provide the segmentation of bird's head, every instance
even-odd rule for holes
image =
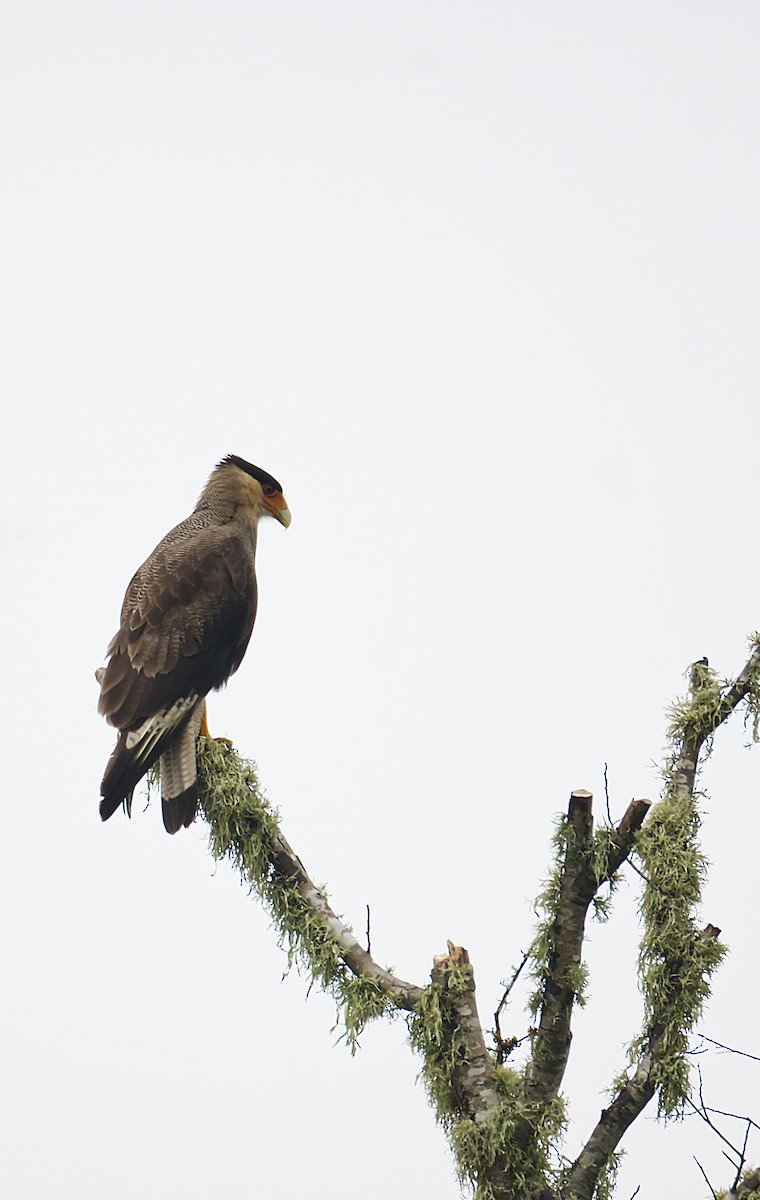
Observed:
[[[291,522],[291,516],[279,482],[266,472],[236,455],[228,455],[218,463],[207,485],[207,489],[219,486],[224,492],[225,498],[248,509],[254,517],[272,516],[287,528]]]

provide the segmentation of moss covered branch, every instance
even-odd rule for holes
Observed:
[[[315,884],[279,828],[276,815],[260,790],[254,766],[220,743],[200,739],[198,755],[199,792],[214,855],[230,861],[269,911],[289,961],[305,968],[313,981],[334,996],[351,1050],[368,1020],[404,1013],[413,1046],[422,1056],[422,1074],[437,1117],[449,1136],[460,1178],[482,1200],[603,1200],[612,1195],[619,1140],[655,1095],[662,1115],[679,1115],[689,1093],[687,1053],[691,1031],[709,992],[710,976],[723,954],[714,925],[700,932],[697,923],[705,865],[699,848],[696,782],[700,763],[718,727],[743,703],[756,739],[760,722],[760,637],[754,637],[749,660],[735,681],[720,682],[704,660],[692,668],[689,696],[673,709],[663,797],[648,817],[649,801],[633,801],[617,828],[593,828],[591,793],[575,791],[557,833],[555,868],[541,898],[545,915],[530,953],[537,985],[533,1011],[540,1014],[528,1061],[520,1070],[506,1066],[487,1048],[477,1007],[473,969],[464,950],[449,943],[449,953],[436,959],[426,988],[403,980],[377,962]],[[645,1009],[642,1034],[630,1047],[631,1070],[614,1085],[613,1096],[574,1164],[564,1163],[560,1152],[566,1117],[559,1091],[569,1058],[573,1007],[583,999],[585,918],[591,905],[602,916],[607,901],[599,889],[614,886],[616,873],[634,850],[642,860],[646,882],[641,905],[644,932],[638,965]]]
[[[667,1117],[681,1114],[690,1092],[688,1052],[691,1035],[710,991],[710,977],[725,953],[713,925],[709,938],[700,929],[702,887],[706,866],[699,842],[700,819],[696,786],[700,756],[713,733],[737,705],[724,703],[726,691],[704,659],[691,668],[689,697],[674,707],[670,726],[671,754],[665,768],[664,794],[637,838],[637,851],[641,859],[646,880],[641,903],[644,931],[640,949],[639,972],[644,1001],[644,1023],[642,1035],[631,1046],[631,1059],[635,1063],[658,1033],[651,1078],[657,1092],[659,1113]]]
[[[210,830],[211,849],[216,859],[228,859],[262,901],[273,920],[290,962],[304,965],[314,981],[335,997],[347,1040],[352,1049],[367,1021],[399,1009],[412,1010],[421,998],[423,989],[403,980],[380,966],[358,942],[350,927],[333,911],[324,892],[313,882],[282,833],[273,810],[262,793],[254,767],[222,743],[201,738],[198,750],[199,799]]]
[[[357,941],[350,927],[335,913],[322,890],[316,886],[280,830],[275,814],[261,791],[254,767],[222,744],[201,739],[198,755],[200,802],[210,829],[211,846],[216,859],[228,858],[263,903],[272,918],[290,961],[304,966],[314,981],[335,997],[347,1040],[352,1049],[368,1020],[403,1010],[409,1017],[410,1041],[423,1057],[423,1078],[440,1122],[449,1135],[461,1179],[471,1184],[481,1200],[515,1200],[555,1194],[546,1189],[551,1148],[557,1141],[564,1119],[564,1109],[555,1097],[549,1104],[524,1102],[522,1076],[498,1066],[486,1046],[477,1008],[473,970],[465,950],[450,944],[449,953],[436,959],[427,988],[408,983],[381,967]]]
[[[636,849],[644,868],[645,885],[641,905],[644,930],[639,957],[639,975],[645,1004],[643,1033],[631,1044],[632,1073],[619,1080],[615,1094],[568,1175],[561,1195],[568,1200],[588,1200],[627,1129],[656,1095],[660,1116],[680,1116],[690,1094],[688,1052],[691,1035],[709,994],[711,976],[725,953],[715,925],[699,928],[702,883],[706,866],[699,844],[699,817],[696,787],[701,756],[711,748],[713,734],[744,701],[756,735],[760,711],[757,676],[760,672],[760,644],[755,636],[748,661],[734,682],[721,682],[704,659],[691,666],[689,695],[672,707],[670,733],[671,751],[664,770],[665,784],[662,798],[636,837]]]
[[[582,1003],[585,972],[581,959],[587,912],[601,885],[610,882],[633,848],[635,835],[648,811],[649,800],[632,801],[617,830],[603,829],[593,836],[592,793],[579,789],[571,794],[567,815],[558,830],[558,864],[543,898],[547,916],[539,930],[533,949],[534,972],[541,986],[534,999],[535,1010],[540,1012],[539,1024],[533,1039],[532,1056],[526,1074],[525,1094],[527,1102],[544,1101],[558,1093],[567,1065],[571,1043],[571,1020],[575,1002]]]
[[[717,1200],[760,1200],[760,1170],[755,1167],[743,1173],[740,1179],[730,1190],[718,1192]]]
[[[623,1136],[654,1096],[660,1085],[663,1064],[667,1062],[671,1052],[668,1042],[668,1030],[662,1023],[652,1027],[646,1042],[641,1048],[633,1074],[621,1080],[610,1106],[603,1110],[598,1123],[570,1171],[561,1189],[562,1200],[591,1200],[602,1174],[611,1160]],[[700,936],[700,941],[715,948],[719,930],[709,925]],[[684,980],[675,979],[673,987],[683,986]]]

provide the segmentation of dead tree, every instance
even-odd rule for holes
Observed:
[[[697,776],[718,728],[741,706],[757,740],[760,717],[760,636],[754,636],[748,661],[735,680],[720,680],[704,659],[691,667],[688,696],[672,708],[669,754],[660,801],[633,800],[618,824],[594,824],[591,793],[575,790],[555,836],[555,859],[550,879],[539,900],[544,915],[525,961],[536,983],[527,1059],[519,1069],[507,1061],[516,1040],[502,1037],[497,1010],[491,1048],[478,1012],[473,968],[466,950],[449,942],[448,953],[435,957],[428,984],[409,983],[380,966],[336,913],[282,834],[269,803],[262,797],[254,767],[226,746],[202,739],[199,749],[201,799],[215,857],[229,859],[270,911],[287,955],[335,998],[351,1049],[369,1020],[402,1013],[408,1022],[411,1045],[421,1055],[423,1076],[435,1114],[448,1135],[460,1178],[479,1200],[599,1200],[613,1195],[618,1149],[626,1131],[655,1097],[660,1116],[680,1115],[692,1100],[688,1052],[697,1019],[708,996],[711,976],[724,954],[717,926],[698,921],[703,863],[698,839]],[[644,881],[639,969],[644,1009],[642,1030],[631,1044],[629,1067],[617,1078],[611,1099],[574,1162],[568,1163],[559,1152],[567,1119],[560,1091],[570,1054],[572,1017],[584,990],[583,942],[589,910],[604,917],[617,879],[634,855]],[[760,1175],[748,1169],[736,1176],[730,1196],[751,1196]]]

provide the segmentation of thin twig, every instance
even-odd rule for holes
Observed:
[[[703,1040],[720,1049],[733,1054],[744,1057],[754,1061],[760,1062],[760,1057],[741,1050],[733,1048],[703,1034],[699,1032],[698,1036]]]
[[[494,1014],[494,1022],[495,1026],[494,1037],[498,1064],[503,1065],[507,1053],[526,1039],[505,1039],[502,1035],[500,1025],[500,1015],[506,1003],[510,993],[517,981],[529,958],[529,951],[525,951],[520,964],[516,969],[510,981],[506,988]]]
[[[651,881],[643,870],[638,867],[631,857],[628,860],[629,865],[639,876],[645,883],[651,885]]]
[[[714,1200],[718,1200],[718,1197],[710,1182],[704,1169],[696,1156],[693,1156],[694,1160],[700,1171],[714,1199]]]
[[[687,1102],[693,1110],[708,1126],[716,1135],[735,1155],[739,1156],[740,1152],[736,1146],[725,1136],[711,1120],[709,1115],[709,1111],[704,1101],[703,1090],[703,1079],[700,1066],[697,1063],[698,1089],[699,1105],[696,1105],[693,1100],[689,1097]],[[732,1166],[737,1165],[732,1160]]]
[[[366,924],[367,953],[371,955],[371,947],[370,926],[371,916],[369,903],[366,906],[367,919]]]
[[[710,1106],[706,1106],[706,1111],[715,1115],[719,1115],[731,1119],[739,1120],[743,1122],[747,1120],[753,1128],[760,1130],[760,1125],[752,1119],[742,1114],[738,1114],[717,1109]]]
[[[733,1185],[732,1191],[738,1192],[741,1177],[746,1161],[746,1152],[752,1123],[748,1120],[743,1144],[741,1154],[741,1158]]]

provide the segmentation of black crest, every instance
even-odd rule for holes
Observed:
[[[263,487],[272,488],[281,493],[283,489],[280,483],[268,473],[239,456],[231,454],[221,460],[217,465],[217,469],[228,465],[232,465],[236,466],[254,478],[261,483]]]

